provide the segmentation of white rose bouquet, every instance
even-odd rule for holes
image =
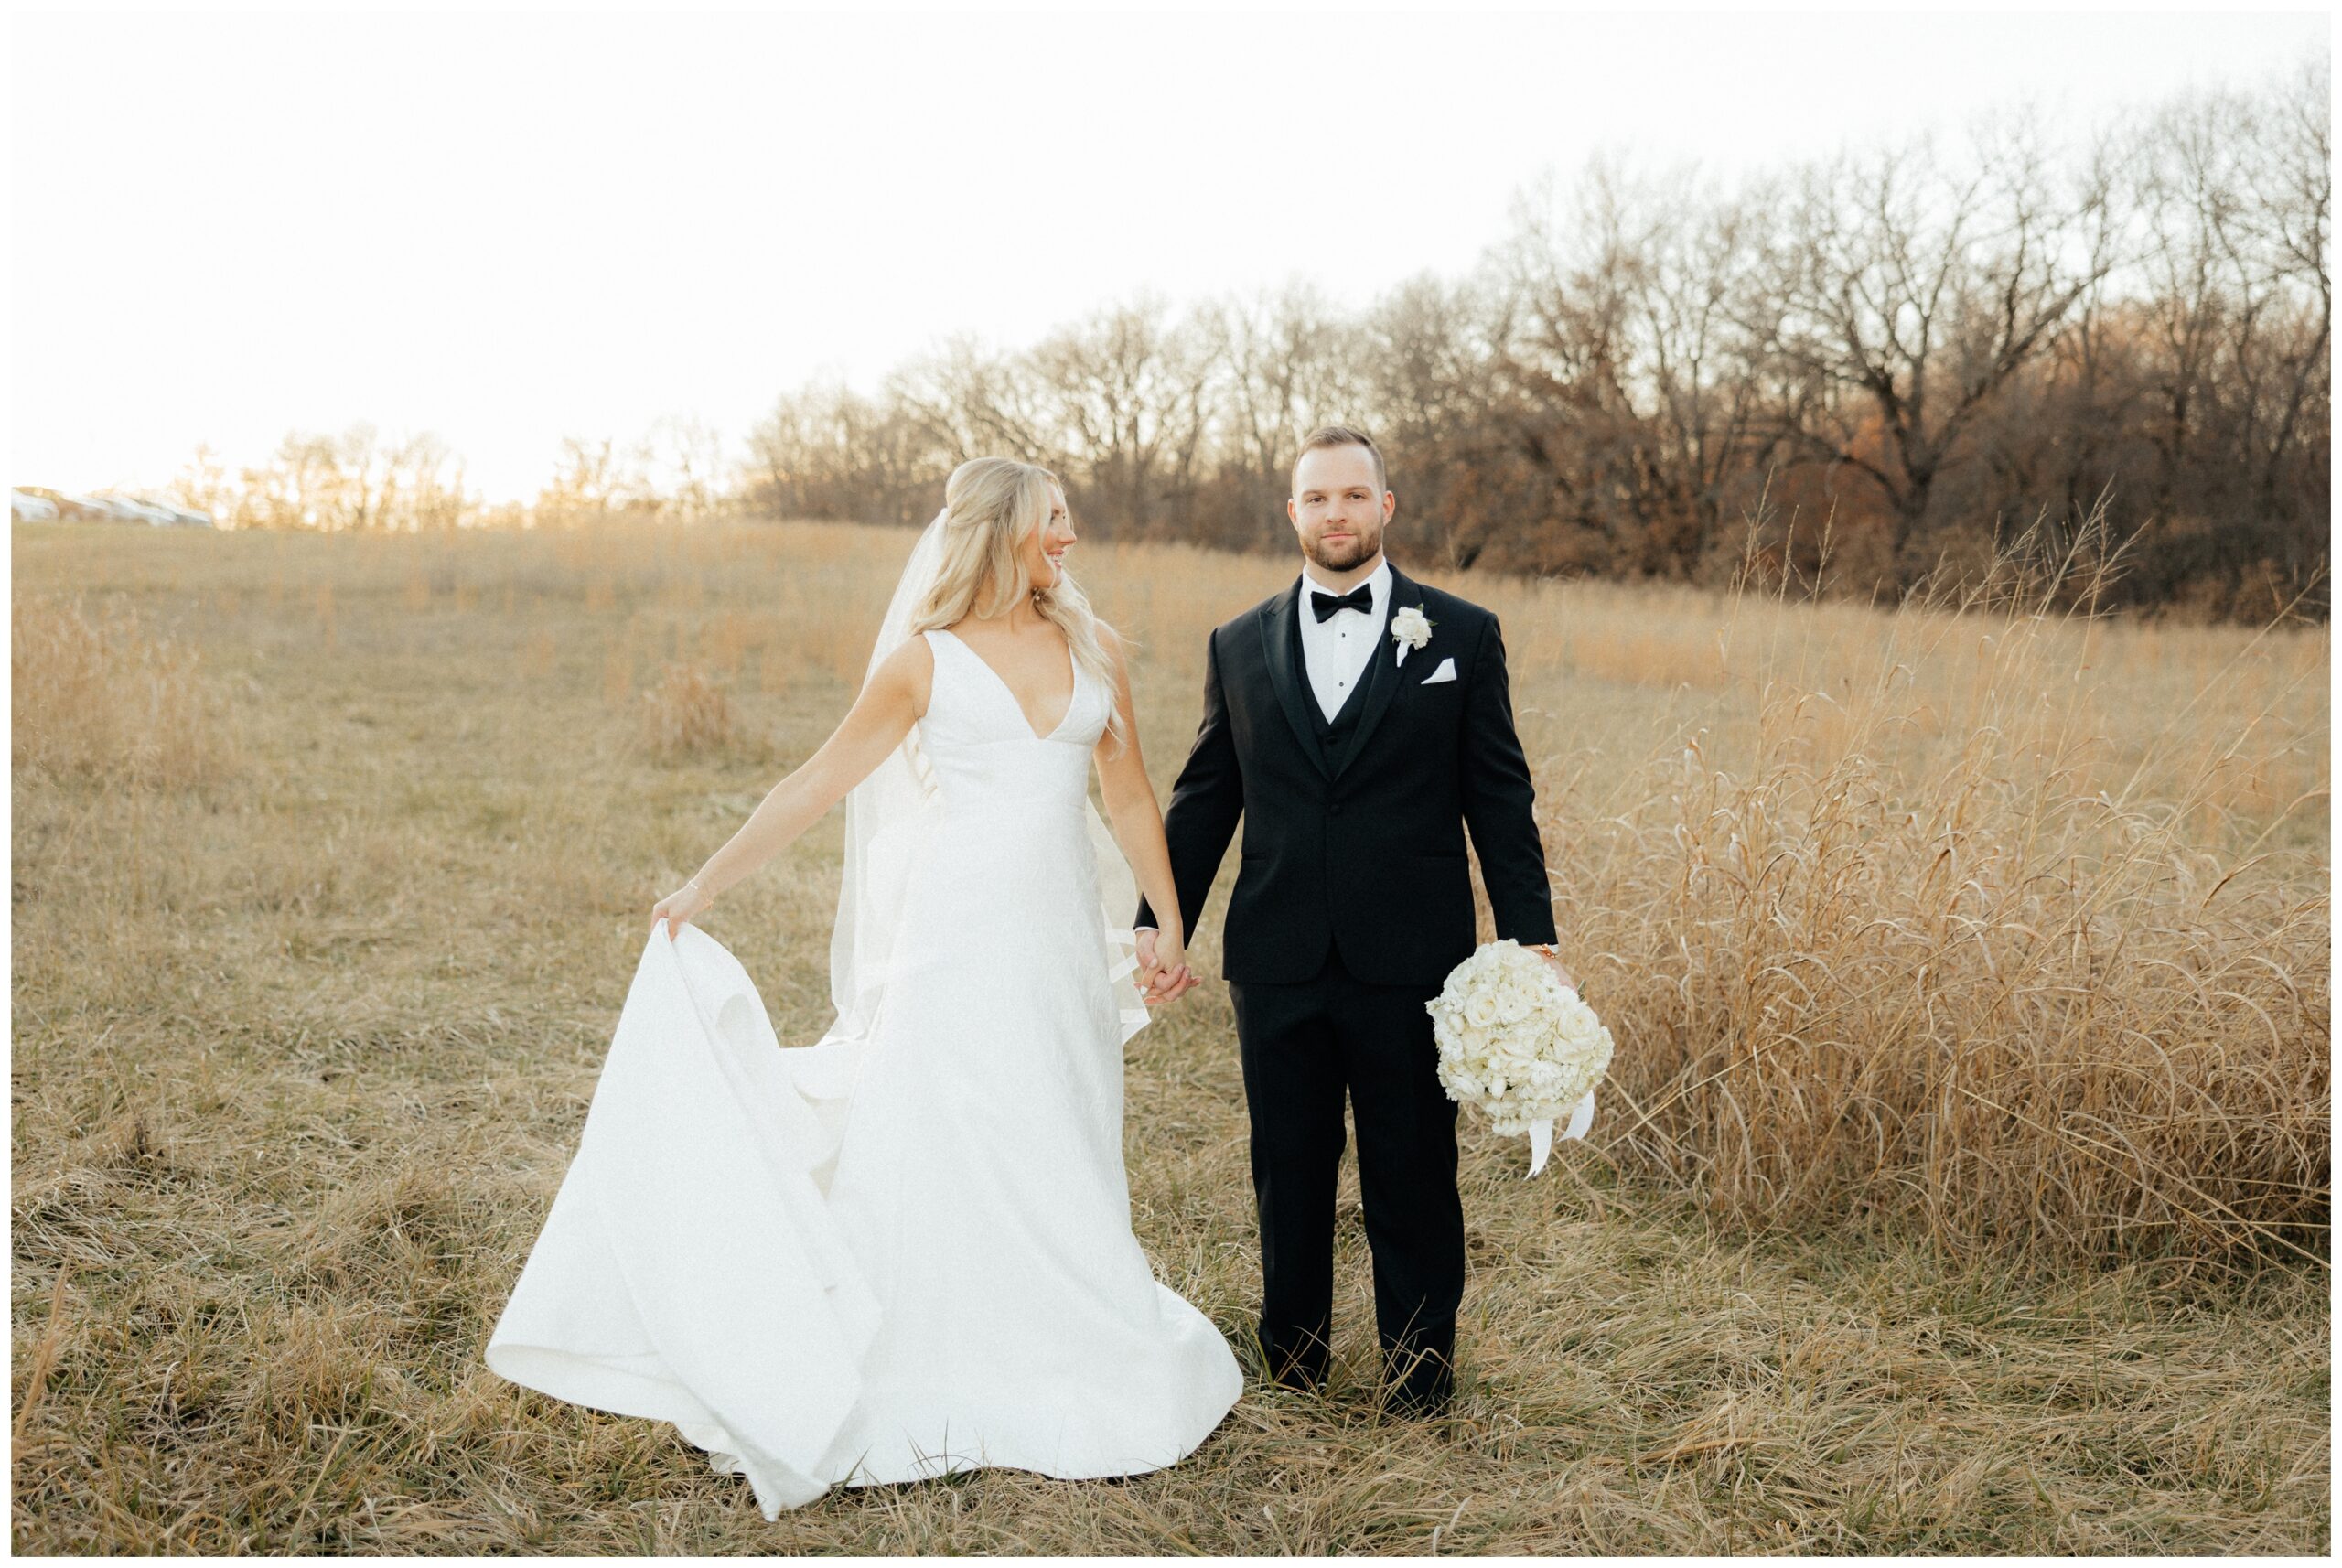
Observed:
[[[1451,1100],[1485,1110],[1498,1133],[1531,1137],[1531,1176],[1541,1171],[1550,1151],[1554,1120],[1571,1112],[1564,1140],[1583,1137],[1592,1120],[1595,1088],[1606,1073],[1615,1050],[1612,1036],[1595,1012],[1536,954],[1508,939],[1482,945],[1449,974],[1440,995],[1425,1004],[1434,1023],[1440,1081]]]

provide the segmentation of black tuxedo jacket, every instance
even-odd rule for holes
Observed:
[[[1222,976],[1232,983],[1300,983],[1315,977],[1332,946],[1351,973],[1374,983],[1435,987],[1475,948],[1475,918],[1464,836],[1468,827],[1499,936],[1534,943],[1556,939],[1529,769],[1514,727],[1500,629],[1493,613],[1403,575],[1392,565],[1391,615],[1415,607],[1433,623],[1430,640],[1398,664],[1387,617],[1348,746],[1329,757],[1320,746],[1293,618],[1303,610],[1299,583],[1215,628],[1209,639],[1202,723],[1172,794],[1164,824],[1186,932],[1191,933],[1241,817],[1243,832],[1240,867],[1225,919]],[[1425,684],[1451,659],[1455,679]],[[1136,924],[1157,923],[1143,899]]]

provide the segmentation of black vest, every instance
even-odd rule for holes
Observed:
[[[1305,589],[1296,599],[1295,614],[1288,624],[1295,671],[1302,677],[1305,706],[1320,747],[1328,763],[1338,770],[1354,736],[1368,692],[1380,677],[1382,661],[1370,651],[1359,679],[1356,681],[1335,716],[1329,720],[1325,715],[1310,682],[1298,617],[1312,612],[1307,603],[1308,593]],[[1388,607],[1384,618],[1387,627]]]

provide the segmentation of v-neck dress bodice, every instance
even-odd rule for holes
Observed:
[[[1108,700],[1100,683],[1074,660],[1072,693],[1063,716],[1047,736],[1037,735],[1013,692],[993,668],[955,635],[940,628],[924,633],[934,664],[928,710],[917,725],[919,746],[940,785],[940,808],[949,815],[993,814],[1004,810],[1026,813],[1071,840],[1087,797],[1090,756],[1109,720]]]

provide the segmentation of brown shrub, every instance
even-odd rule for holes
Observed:
[[[641,719],[643,742],[656,757],[672,757],[717,750],[731,743],[737,730],[731,705],[723,689],[688,665],[670,662],[662,682],[642,693]]]

